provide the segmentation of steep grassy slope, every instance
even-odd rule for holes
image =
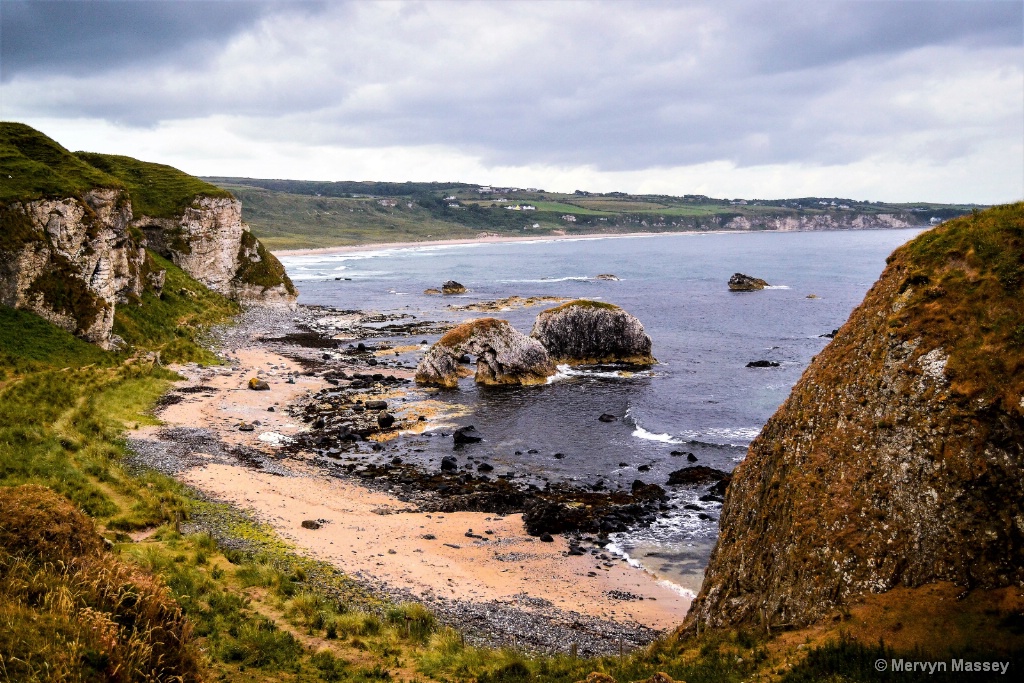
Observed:
[[[99,187],[110,188],[123,188],[124,184],[120,180],[80,159],[43,134],[24,124],[11,122],[0,122],[0,205],[15,201],[28,201],[45,198],[77,196],[88,190]]]
[[[907,601],[887,606],[892,615],[911,614],[916,591],[946,583],[965,597],[1018,589],[1024,580],[1024,495],[1024,305],[1024,204],[1014,204],[960,218],[924,234],[892,253],[884,273],[830,344],[813,361],[784,404],[768,422],[735,473],[726,496],[719,537],[701,593],[688,619],[692,628],[793,628],[844,615],[876,594],[909,589]],[[998,640],[972,631],[969,599],[950,612],[963,615],[963,625],[952,624],[919,644],[933,648],[966,633],[967,643],[982,650]],[[1022,607],[1011,600],[990,608],[1009,626]],[[1024,647],[1018,630],[1015,647]]]

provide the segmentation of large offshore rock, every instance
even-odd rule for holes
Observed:
[[[735,273],[728,282],[729,289],[732,291],[755,291],[764,289],[768,284],[765,280],[740,273]]]
[[[894,251],[883,274],[830,344],[814,359],[790,395],[754,441],[728,486],[720,522],[721,530],[702,588],[688,615],[688,628],[783,627],[811,624],[871,594],[947,581],[963,589],[982,590],[1024,585],[1024,308],[1024,204],[1015,204],[950,221]]]
[[[482,318],[461,324],[448,332],[430,348],[417,367],[415,379],[420,384],[455,387],[460,377],[465,377],[472,373],[459,361],[465,353],[477,356],[475,381],[484,384],[535,384],[545,382],[556,370],[547,352],[541,344],[514,329],[507,321],[490,318]]]
[[[615,362],[648,365],[657,362],[651,354],[652,342],[638,319],[617,306],[606,303],[582,299],[572,301],[542,312],[537,317],[530,336],[540,342],[556,363],[579,364],[589,364]]]

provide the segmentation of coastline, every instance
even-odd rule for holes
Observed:
[[[683,622],[692,598],[650,572],[600,552],[570,555],[570,542],[558,535],[549,543],[527,534],[520,514],[498,514],[472,511],[432,512],[385,488],[366,485],[360,478],[325,469],[314,454],[296,453],[279,445],[309,429],[289,407],[329,387],[323,362],[313,365],[321,350],[287,345],[278,336],[288,324],[279,314],[265,312],[225,333],[219,349],[232,365],[217,367],[182,366],[176,369],[185,377],[165,399],[158,413],[163,425],[134,431],[131,444],[146,465],[163,469],[212,500],[227,503],[267,525],[297,553],[330,563],[347,575],[385,595],[422,602],[456,627],[471,614],[477,636],[493,644],[530,643],[538,650],[554,649],[567,628],[580,643],[581,654],[614,652],[619,639],[636,648]],[[254,376],[268,382],[269,391],[251,391],[246,384]],[[320,526],[309,530],[304,523],[315,519]],[[255,430],[239,430],[240,424],[255,425]],[[405,408],[420,412],[410,401]]]
[[[480,237],[462,238],[408,242],[371,243],[366,244],[302,249],[272,250],[276,257],[284,257],[339,254],[386,249],[405,249],[409,248],[528,242],[551,241],[574,241],[600,239],[631,238],[670,235],[694,235],[728,233],[741,234],[751,232],[746,230],[718,230],[714,231],[674,231],[618,233],[594,233],[567,235],[554,235],[550,234],[530,236],[519,236],[491,235]]]

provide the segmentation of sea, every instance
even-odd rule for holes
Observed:
[[[300,291],[299,303],[410,316],[406,320],[460,321],[487,316],[505,318],[527,335],[543,305],[494,313],[455,311],[451,307],[517,295],[586,298],[614,303],[639,318],[652,340],[657,366],[639,371],[613,366],[561,369],[547,385],[524,387],[481,387],[466,378],[457,389],[424,391],[422,396],[449,408],[458,417],[430,424],[437,432],[472,423],[485,438],[458,455],[482,459],[528,483],[567,482],[627,489],[636,479],[665,486],[670,472],[695,463],[729,471],[744,459],[749,444],[786,397],[813,357],[831,340],[824,335],[841,326],[879,276],[890,253],[924,229],[674,234],[384,248],[330,254],[283,255],[281,259]],[[681,593],[697,592],[717,535],[721,504],[698,501],[707,488],[667,487],[674,509],[650,526],[613,534],[609,549]],[[405,435],[403,458],[435,469],[443,456],[452,454],[451,438],[425,438],[429,433]],[[764,279],[771,285],[758,292],[731,292],[726,283],[736,271]],[[437,297],[423,292],[454,279],[470,289],[463,295]],[[395,340],[396,346],[436,341],[437,335]],[[413,366],[426,346],[402,354],[406,363]],[[778,367],[746,367],[758,359],[778,363]],[[615,422],[598,421],[601,414],[615,415]],[[618,280],[597,279],[600,274],[613,274]],[[367,457],[388,458],[388,452]]]

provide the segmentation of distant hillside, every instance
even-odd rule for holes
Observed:
[[[710,230],[801,230],[862,229],[927,225],[968,213],[974,206],[926,203],[888,204],[837,198],[807,198],[780,200],[715,199],[700,195],[631,195],[624,193],[554,193],[535,189],[489,188],[463,183],[326,182],[218,177],[204,179],[231,192],[243,202],[244,218],[271,249],[281,249],[476,237],[481,233],[512,236]]]

